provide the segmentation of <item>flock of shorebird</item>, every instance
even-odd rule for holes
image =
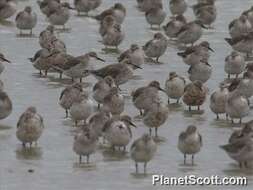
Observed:
[[[215,21],[217,16],[217,9],[214,0],[197,0],[193,6],[188,5],[184,0],[170,0],[169,7],[172,15],[168,23],[161,27],[166,18],[167,14],[164,10],[162,0],[137,0],[137,7],[140,12],[144,12],[147,23],[154,29],[164,31],[155,33],[153,39],[149,40],[143,47],[133,43],[126,51],[121,53],[116,64],[110,64],[96,70],[92,64],[94,60],[105,62],[96,52],[90,52],[76,57],[68,54],[65,43],[55,35],[55,30],[63,30],[70,17],[70,10],[77,11],[77,15],[89,16],[97,20],[100,25],[98,33],[101,37],[101,42],[107,49],[118,48],[125,36],[121,26],[124,22],[127,13],[126,9],[122,3],[116,3],[110,8],[95,16],[88,14],[93,10],[97,8],[102,4],[102,0],[74,0],[73,7],[68,3],[57,0],[38,1],[38,5],[50,24],[39,36],[39,43],[41,47],[33,57],[29,59],[37,70],[46,77],[49,71],[59,73],[60,79],[64,76],[72,79],[73,84],[65,88],[60,95],[59,104],[66,112],[66,118],[70,116],[76,125],[81,128],[74,139],[73,151],[79,156],[80,164],[82,160],[82,156],[86,156],[88,164],[90,155],[96,151],[99,140],[110,145],[114,151],[125,151],[132,138],[132,131],[131,126],[136,127],[129,115],[123,114],[125,104],[124,97],[121,92],[120,86],[132,79],[136,69],[142,69],[145,63],[150,62],[154,64],[159,63],[159,59],[166,51],[169,43],[175,43],[179,48],[178,54],[184,63],[189,66],[188,79],[180,76],[175,72],[170,72],[163,88],[158,81],[150,81],[147,85],[133,90],[131,94],[133,104],[139,111],[144,124],[150,131],[133,142],[130,149],[130,154],[136,165],[136,172],[138,172],[138,163],[144,163],[144,174],[148,162],[153,158],[157,150],[158,128],[166,122],[169,114],[168,105],[161,101],[159,91],[164,92],[168,97],[168,104],[174,100],[178,105],[181,99],[188,106],[190,113],[195,106],[199,110],[206,100],[208,95],[208,88],[204,85],[210,78],[213,70],[208,61],[213,50],[207,41],[196,43],[202,36],[204,29],[212,29],[212,25]],[[253,46],[253,7],[244,12],[230,23],[228,28],[231,38],[224,39],[233,47],[233,52],[226,57],[224,69],[229,78],[221,82],[218,89],[210,95],[210,108],[219,120],[221,114],[225,114],[227,122],[231,118],[232,124],[237,118],[241,124],[243,118],[250,113],[250,99],[253,94],[253,65],[248,60],[252,54]],[[253,158],[253,122],[249,121],[239,130],[235,130],[229,140],[228,144],[221,146],[231,158],[237,161],[241,167],[248,167]],[[31,106],[21,115],[17,125],[17,137],[23,144],[24,148],[37,142],[44,129],[43,118],[37,113],[36,108]],[[192,164],[194,164],[194,155],[200,151],[202,146],[202,138],[198,131],[196,126],[191,125],[178,136],[178,149],[183,153],[185,165],[187,155],[192,155]],[[37,23],[37,15],[29,5],[23,10],[18,13],[15,20],[16,26],[20,31],[20,35],[33,35],[33,30]],[[12,106],[11,100],[3,89],[3,82],[0,82],[0,119],[4,119],[11,114]],[[0,19],[7,19],[16,13],[16,2],[12,0],[0,0]],[[92,90],[92,99],[89,95],[89,92],[84,90],[82,84],[82,78],[92,75],[98,80]],[[190,6],[196,19],[188,22],[184,14]],[[0,74],[4,69],[4,63],[9,61],[4,55],[0,53]],[[97,109],[94,108],[93,100],[97,102]],[[243,72],[243,78],[239,77]],[[231,78],[233,74],[236,78]],[[154,128],[154,137],[152,133]]]

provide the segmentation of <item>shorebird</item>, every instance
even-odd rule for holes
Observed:
[[[229,33],[232,38],[236,38],[241,36],[246,35],[250,32],[251,32],[253,28],[252,27],[252,26],[250,22],[247,18],[248,17],[242,14],[239,18],[233,20],[229,25],[228,30],[229,28]]]
[[[184,89],[186,85],[186,82],[184,78],[180,76],[178,76],[176,72],[170,72],[168,77],[165,83],[165,89],[166,93],[168,96],[168,104],[170,104],[170,99],[176,99],[177,101],[178,104],[181,97],[182,97],[184,93]]]
[[[248,58],[252,53],[253,49],[253,32],[248,33],[250,34],[239,36],[241,37],[233,38],[225,38],[225,39],[230,46],[236,51],[238,51],[242,53],[245,53]]]
[[[106,110],[100,110],[96,112],[92,114],[91,114],[87,120],[87,122],[90,127],[94,132],[94,133],[98,138],[102,136],[103,134],[103,128],[106,123],[110,118],[110,113],[105,111]]]
[[[78,98],[75,98],[70,108],[70,115],[72,119],[75,123],[75,126],[78,126],[78,122],[81,121],[83,121],[85,124],[87,119],[93,112],[93,102],[89,97],[89,93],[86,91],[84,91],[78,94],[80,95],[76,97]]]
[[[153,39],[147,42],[143,47],[144,52],[147,57],[152,58],[156,58],[156,62],[159,62],[159,58],[164,54],[168,46],[168,43],[166,37],[161,33],[156,33],[153,38]]]
[[[167,36],[172,39],[176,39],[176,35],[187,22],[185,17],[183,15],[179,15],[175,17],[172,17],[165,26],[163,26],[164,31]]]
[[[204,6],[196,10],[195,13],[196,19],[200,20],[204,25],[210,28],[212,23],[214,23],[217,17],[217,11],[215,5],[211,5],[209,6]]]
[[[121,62],[126,59],[128,59],[134,64],[140,66],[144,64],[145,63],[145,59],[144,52],[137,44],[132,44],[129,49],[128,49],[122,53],[121,54],[118,58],[118,61]]]
[[[36,26],[37,22],[37,16],[35,12],[33,12],[31,7],[30,6],[26,6],[24,10],[18,13],[15,20],[16,24],[16,26],[20,31],[20,35],[22,35],[22,30],[30,30],[30,35],[32,35],[32,31],[35,26]]]
[[[71,7],[69,3],[66,2],[64,3],[59,4],[57,9],[52,11],[50,11],[50,12],[47,16],[50,23],[55,26],[63,26],[63,29],[65,29],[65,25],[69,19],[70,17],[70,11],[68,10],[72,10],[75,9]]]
[[[21,115],[17,124],[17,128],[16,135],[18,139],[22,142],[24,148],[25,146],[26,148],[26,144],[29,143],[31,148],[33,141],[37,146],[37,142],[40,137],[42,134],[44,127],[43,119],[41,115],[38,114],[36,108],[34,107],[28,107],[25,112]]]
[[[131,152],[131,156],[132,160],[134,160],[135,163],[136,173],[138,173],[138,163],[144,163],[144,174],[146,174],[147,170],[147,163],[152,160],[157,150],[157,146],[152,137],[147,134],[144,134],[144,135],[133,142],[130,152]]]
[[[4,66],[5,62],[8,63],[12,63],[7,59],[5,58],[4,54],[0,53],[0,74],[3,72],[5,67]]]
[[[225,71],[228,75],[228,79],[230,79],[230,76],[233,75],[235,75],[237,79],[238,77],[238,75],[242,73],[245,69],[245,60],[244,56],[243,56],[239,53],[235,51],[232,52],[232,53],[225,58],[225,65],[224,69]]]
[[[80,14],[84,12],[88,17],[88,13],[93,10],[97,8],[101,5],[102,1],[103,0],[74,0],[75,9],[77,10],[78,14],[78,15],[82,15]]]
[[[113,78],[116,85],[118,88],[118,86],[127,82],[131,79],[132,79],[133,75],[134,69],[137,68],[141,69],[141,67],[137,65],[135,65],[129,60],[124,60],[123,62],[115,64],[111,64],[96,70],[87,71],[87,72],[92,74],[93,76],[99,80],[105,78],[106,76],[110,76]]]
[[[62,91],[59,99],[59,103],[61,107],[65,109],[66,113],[66,119],[68,116],[68,111],[76,99],[80,96],[81,92],[83,92],[82,85],[79,83],[75,83],[72,85],[67,87]]]
[[[207,95],[208,90],[207,89],[203,84],[201,81],[194,81],[186,86],[184,92],[185,90],[183,97],[183,102],[189,107],[189,111],[191,111],[191,107],[193,106],[197,106],[198,110],[200,110],[200,106],[204,103]]]
[[[112,28],[115,24],[117,24],[115,17],[111,16],[113,15],[109,15],[107,16],[100,22],[99,33],[102,37],[106,34],[108,30]]]
[[[39,38],[39,43],[42,49],[43,48],[48,49],[48,50],[52,49],[51,43],[52,39],[54,36],[54,31],[55,29],[53,25],[48,25],[50,26],[46,26],[48,27],[40,33]]]
[[[137,4],[138,4],[137,6],[139,10],[145,12],[153,8],[158,6],[162,6],[163,4],[162,0],[137,0]]]
[[[187,47],[187,48],[184,52],[180,52],[176,54],[182,58],[185,64],[190,65],[192,65],[198,63],[202,60],[208,61],[208,60],[210,56],[210,51],[213,52],[215,51],[210,47],[210,46],[209,42],[205,41],[204,41],[200,43],[191,47]]]
[[[11,113],[12,111],[12,102],[11,100],[6,92],[4,92],[4,85],[2,81],[0,79],[0,120],[7,118]]]
[[[145,17],[147,22],[150,24],[151,28],[152,30],[153,28],[154,27],[152,26],[157,25],[159,29],[161,25],[162,24],[166,17],[166,12],[164,11],[162,6],[160,4],[158,7],[154,7],[149,10],[145,12]]]
[[[109,94],[111,89],[115,86],[114,79],[110,76],[106,76],[105,78],[100,80],[94,85],[93,90],[93,98],[98,104],[98,109],[100,108],[100,104],[103,104],[104,100],[105,97]]]
[[[253,80],[248,72],[246,72],[243,74],[243,78],[241,78],[237,88],[242,94],[242,95],[248,99],[248,103],[250,104],[249,100],[253,95]]]
[[[74,140],[73,146],[73,150],[78,156],[79,154],[79,164],[83,163],[82,162],[82,156],[86,156],[86,164],[89,164],[89,159],[91,154],[93,154],[96,150],[97,146],[97,142],[98,142],[97,138],[93,133],[89,126],[82,126],[82,127],[81,131],[77,134],[75,135]]]
[[[183,26],[180,30],[176,35],[178,42],[185,45],[191,44],[192,45],[198,40],[201,38],[202,34],[203,33],[202,28],[206,28],[199,19],[194,21],[190,22]]]
[[[62,74],[63,74],[69,77],[74,81],[74,79],[79,78],[80,80],[80,82],[82,82],[82,78],[87,76],[89,74],[88,73],[84,71],[88,70],[92,70],[93,68],[93,64],[90,63],[94,60],[93,59],[104,62],[106,61],[101,58],[99,58],[96,52],[90,52],[83,55],[75,57],[71,55],[65,53],[61,53],[57,54],[60,55],[56,57],[51,65],[52,68],[56,70],[60,73],[60,79]]]
[[[185,0],[170,0],[169,4],[170,12],[173,14],[171,15],[179,16],[177,15],[182,15],[186,12],[187,8],[187,4]]]
[[[58,8],[60,4],[60,0],[44,0],[40,1],[38,0],[37,3],[38,4],[40,9],[43,14],[48,15],[50,14],[50,12],[54,11]]]
[[[0,8],[0,19],[7,19],[14,15],[16,13],[17,9],[17,5],[15,0],[4,0],[1,5]]]
[[[143,113],[143,110],[147,110],[151,107],[153,102],[157,100],[159,100],[159,96],[158,92],[161,91],[165,92],[165,90],[161,88],[160,83],[157,81],[151,81],[147,86],[141,87],[135,90],[131,93],[132,99],[133,102],[135,107],[140,111],[140,115],[144,114]]]
[[[244,141],[250,139],[253,132],[252,124],[252,120],[250,121],[246,123],[245,123],[244,127],[240,128],[241,129],[234,130],[230,137],[228,141],[228,143],[237,143],[246,142]]]
[[[197,14],[195,13],[201,9],[203,9],[209,7],[214,7],[215,5],[215,0],[198,0],[198,2],[192,6],[191,6],[195,15]]]
[[[243,169],[243,165],[246,169],[248,167],[248,163],[252,162],[253,156],[253,148],[252,133],[249,133],[250,137],[247,138],[238,142],[231,143],[224,145],[220,146],[229,156],[231,158],[239,163],[239,167]]]
[[[203,147],[202,137],[199,133],[196,126],[192,125],[191,125],[187,127],[186,131],[181,132],[178,139],[178,148],[184,155],[184,164],[185,166],[186,162],[187,155],[192,155],[192,165],[194,165],[194,155],[198,153],[201,149],[202,145]]]
[[[121,44],[125,37],[125,33],[122,30],[121,25],[116,23],[112,27],[108,28],[107,29],[106,33],[102,37],[102,44],[105,45],[105,48],[109,47],[107,46],[114,47],[117,49],[119,48],[117,47]]]
[[[239,123],[243,122],[242,121],[242,118],[248,115],[249,113],[249,107],[247,98],[245,97],[241,91],[241,90],[238,89],[238,86],[240,82],[240,80],[238,80],[234,79],[228,88],[229,92],[227,99],[225,108],[226,112],[231,119],[232,123],[234,122],[234,119],[239,119]]]
[[[117,146],[119,149],[120,150],[122,146],[123,148],[124,153],[126,151],[126,147],[129,143],[132,138],[132,131],[130,126],[136,127],[136,125],[132,123],[132,121],[131,117],[127,115],[125,115],[118,117],[114,117],[106,122],[103,129],[104,135],[106,139],[112,147],[114,151]]]
[[[225,85],[227,84],[221,83],[218,90],[215,91],[211,94],[210,99],[210,106],[209,106],[212,112],[217,115],[217,121],[219,118],[219,114],[225,114],[226,112],[225,107],[227,100],[228,94],[229,92],[227,88],[229,86]],[[226,113],[226,117],[227,119],[227,115]]]
[[[112,87],[109,92],[105,97],[103,101],[103,107],[101,109],[106,111],[112,114],[113,115],[119,115],[124,112],[125,103],[123,95],[119,94],[119,91],[117,87]]]
[[[154,101],[148,110],[145,110],[144,116],[143,118],[143,122],[145,126],[149,128],[150,137],[152,134],[152,128],[155,128],[155,137],[158,137],[158,128],[163,125],[166,121],[168,117],[169,110],[167,106],[163,105],[160,101]]]
[[[201,81],[202,83],[206,83],[209,79],[211,76],[212,72],[212,68],[211,66],[207,61],[201,60],[200,62],[195,64],[191,65],[188,71],[189,75],[189,78],[192,82],[197,81]]]
[[[105,17],[109,15],[113,16],[118,24],[122,24],[125,18],[126,14],[126,9],[123,4],[119,3],[115,3],[112,7],[104,11],[100,14],[97,16],[95,16],[95,20],[96,19],[100,21],[102,21]]]

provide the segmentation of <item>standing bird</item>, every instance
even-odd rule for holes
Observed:
[[[232,123],[234,122],[234,119],[239,119],[239,123],[243,122],[242,121],[242,118],[248,115],[250,110],[247,99],[243,94],[239,88],[238,90],[238,85],[240,84],[240,80],[234,79],[228,88],[229,92],[227,99],[225,108],[226,112],[231,119]]]
[[[157,150],[157,146],[152,137],[147,134],[144,134],[144,135],[133,142],[130,152],[131,152],[131,156],[132,160],[134,160],[135,163],[136,173],[138,173],[138,163],[144,163],[144,174],[146,174],[147,163],[152,160]]]
[[[183,26],[179,32],[176,35],[178,42],[185,45],[190,44],[193,46],[194,43],[200,39],[203,33],[202,28],[206,28],[199,19],[194,21],[190,22]]]
[[[124,115],[119,117],[116,117],[112,118],[106,122],[103,129],[104,135],[107,140],[110,144],[115,151],[115,147],[118,147],[120,151],[121,147],[123,147],[123,149],[124,153],[126,151],[126,147],[129,143],[132,138],[132,131],[130,127],[131,126],[136,127],[135,124],[132,123],[132,119],[128,115]]]
[[[125,60],[125,59],[129,59],[131,63],[132,62],[135,65],[141,66],[142,65],[145,63],[145,59],[144,52],[137,44],[132,44],[129,49],[128,49],[121,54],[118,58],[118,61],[121,62]]]
[[[151,9],[158,6],[162,6],[163,4],[162,0],[137,0],[138,5],[137,6],[140,11],[145,12],[146,12]]]
[[[209,79],[211,76],[212,72],[212,68],[211,66],[207,61],[201,60],[200,62],[195,64],[191,65],[188,71],[189,75],[189,78],[192,82],[197,81],[201,81],[202,83],[206,83]]]
[[[115,24],[117,24],[115,17],[111,16],[113,15],[109,15],[107,16],[102,20],[100,21],[99,34],[103,37]]]
[[[213,52],[215,51],[210,47],[210,43],[206,41],[204,41],[196,45],[189,47],[183,52],[180,52],[176,54],[182,58],[185,64],[190,65],[192,65],[200,62],[201,60],[208,61],[210,56],[210,51]]]
[[[12,111],[12,102],[7,93],[5,92],[4,91],[4,85],[2,81],[0,79],[0,120],[7,118],[11,113]]]
[[[100,104],[103,104],[104,100],[104,99],[110,92],[110,91],[115,85],[114,79],[110,76],[106,76],[105,78],[100,80],[94,85],[93,90],[93,98],[98,104],[98,109],[100,108]]]
[[[226,42],[236,51],[243,53],[245,53],[247,57],[251,57],[249,56],[252,54],[253,48],[253,32],[248,33],[247,35],[243,35],[239,37],[233,38],[225,38]]]
[[[135,107],[140,111],[140,115],[144,114],[143,113],[143,110],[147,110],[150,109],[153,104],[154,101],[158,101],[159,100],[159,96],[158,92],[161,91],[165,92],[164,89],[162,89],[159,82],[157,81],[151,81],[147,86],[141,87],[133,91],[131,95],[132,96],[132,100],[134,104]]]
[[[75,83],[72,85],[67,87],[62,91],[59,99],[59,103],[61,107],[65,109],[66,115],[66,119],[68,116],[68,111],[77,98],[78,98],[83,91],[82,86],[80,83]]]
[[[42,134],[44,127],[43,118],[37,112],[36,108],[34,107],[30,107],[21,115],[17,124],[17,128],[16,135],[18,139],[22,142],[23,146],[24,148],[28,142],[29,143],[31,148],[33,141],[36,145],[38,140]]]
[[[248,17],[242,14],[239,18],[233,20],[229,25],[229,33],[232,38],[236,38],[241,36],[246,35],[250,32],[251,32],[253,28],[252,27],[251,23],[250,22],[247,18]]]
[[[41,0],[43,1],[38,0],[37,3],[38,4],[41,11],[44,15],[49,15],[51,11],[52,12],[54,11],[59,7],[60,3],[60,0]]]
[[[48,50],[52,49],[51,43],[53,38],[55,35],[54,36],[55,27],[52,25],[48,25],[50,26],[46,26],[48,27],[40,33],[39,38],[39,43],[42,49],[43,48],[44,48]]]
[[[12,63],[7,59],[5,58],[4,54],[0,53],[0,74],[4,71],[5,65],[4,67],[5,62],[8,63]]]
[[[89,164],[89,159],[91,154],[95,152],[97,147],[97,138],[92,131],[89,126],[82,126],[82,128],[80,132],[74,137],[73,150],[78,156],[79,154],[79,164],[83,163],[82,162],[82,156],[86,156],[86,164]]]
[[[194,165],[194,155],[200,151],[202,146],[203,146],[202,138],[198,131],[197,132],[197,127],[193,125],[191,125],[187,127],[186,131],[180,133],[178,141],[178,148],[184,155],[184,164],[186,164],[186,159],[187,155],[192,155],[192,165]]]
[[[14,15],[16,13],[17,9],[17,4],[15,0],[4,0],[4,3],[3,1],[0,7],[0,19],[7,19]]]
[[[36,26],[37,22],[37,16],[35,12],[33,12],[31,7],[30,6],[26,6],[24,10],[18,13],[15,20],[16,24],[16,26],[20,31],[20,35],[22,35],[22,30],[30,30],[30,35],[32,35],[32,31],[35,26]]]
[[[185,17],[183,15],[179,15],[175,17],[172,17],[165,26],[163,26],[164,31],[167,36],[172,39],[176,40],[176,35],[187,22]]]
[[[191,111],[191,107],[193,106],[197,106],[198,110],[200,110],[200,106],[204,103],[207,95],[208,90],[207,89],[203,84],[201,81],[194,81],[186,86],[184,90],[183,101],[189,107],[189,111]]]
[[[96,70],[87,71],[87,72],[92,74],[93,76],[99,80],[100,80],[106,77],[106,76],[110,76],[113,78],[116,85],[118,87],[123,84],[127,82],[131,79],[133,78],[134,70],[134,69],[138,68],[141,69],[141,67],[137,65],[135,65],[129,60],[124,60],[123,62],[116,64],[111,64]]]
[[[102,1],[103,0],[74,0],[75,9],[77,10],[79,17],[83,11],[88,17],[88,13],[93,10],[97,8],[101,5]]]
[[[212,112],[217,115],[217,121],[219,118],[219,114],[223,114],[227,112],[226,111],[225,108],[229,91],[228,92],[227,85],[223,83],[221,83],[219,89],[212,93],[210,97],[210,106],[209,106]],[[226,116],[227,118],[227,113]]]
[[[244,56],[243,56],[239,53],[235,51],[232,52],[232,53],[225,58],[225,64],[224,69],[227,74],[228,74],[228,78],[229,80],[231,75],[236,75],[236,78],[238,78],[238,75],[242,73],[244,71],[245,67],[245,60]]]
[[[126,9],[123,4],[119,3],[115,3],[112,7],[104,11],[97,16],[95,16],[95,19],[101,21],[107,16],[109,15],[113,16],[118,24],[122,24],[126,16]]]
[[[170,0],[169,5],[170,11],[173,16],[183,15],[186,12],[187,8],[187,4],[185,0]]]
[[[184,89],[186,85],[186,82],[184,78],[179,76],[178,76],[176,72],[170,72],[169,76],[165,83],[165,89],[166,93],[168,96],[168,104],[170,104],[170,99],[176,99],[177,101],[178,104],[181,97],[182,97],[184,93]]]
[[[52,25],[57,26],[62,26],[64,30],[65,29],[65,25],[69,19],[70,17],[70,11],[68,10],[72,10],[75,9],[71,7],[69,3],[65,2],[66,3],[59,4],[57,9],[53,11],[50,12],[49,15],[47,15],[49,21]]]
[[[143,47],[144,52],[147,57],[152,58],[156,58],[156,62],[158,63],[159,62],[159,58],[164,54],[168,46],[168,43],[166,37],[161,33],[156,33],[153,38],[153,39],[147,42]]]
[[[74,101],[70,108],[70,114],[72,119],[75,123],[76,128],[78,126],[78,121],[83,121],[85,125],[87,119],[93,112],[93,102],[90,98],[89,100],[89,93],[86,91],[83,92],[82,91],[79,95]]]
[[[154,25],[157,25],[160,30],[161,23],[162,24],[166,17],[166,12],[164,11],[162,6],[160,5],[161,6],[151,8],[151,9],[146,12],[145,13],[145,17],[147,22],[150,24],[151,28],[152,30]]]
[[[108,46],[115,47],[117,50],[118,48],[118,47],[122,42],[124,40],[125,34],[122,30],[122,29],[121,25],[116,23],[112,27],[108,28],[107,29],[106,33],[102,36],[102,40],[103,46],[104,44],[106,49]]]
[[[151,107],[149,107],[151,108],[147,110],[146,109],[144,114],[143,121],[144,125],[148,127],[149,129],[150,137],[152,134],[152,128],[155,128],[155,136],[157,139],[158,135],[158,128],[163,125],[166,121],[168,117],[169,110],[167,106],[163,105],[160,101],[155,101]]]
[[[103,105],[102,110],[106,110],[104,111],[111,113],[113,115],[119,115],[124,112],[124,110],[125,104],[123,95],[119,94],[119,91],[117,87],[112,87],[108,94],[109,95],[106,95],[103,101]]]

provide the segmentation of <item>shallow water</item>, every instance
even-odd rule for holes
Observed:
[[[66,80],[61,82],[57,79],[58,75],[50,74],[50,78],[39,78],[35,70],[27,59],[39,49],[38,38],[23,38],[15,36],[18,32],[13,24],[14,18],[10,18],[10,22],[5,22],[0,25],[0,50],[13,62],[6,69],[1,77],[5,85],[5,89],[13,101],[14,109],[11,115],[6,119],[0,121],[0,190],[50,189],[96,189],[100,190],[123,189],[154,189],[151,184],[151,174],[162,174],[166,176],[183,176],[193,174],[200,176],[218,175],[223,176],[247,176],[249,180],[249,185],[243,189],[252,189],[252,171],[238,170],[238,166],[218,147],[226,142],[233,129],[224,121],[216,121],[215,116],[208,108],[209,102],[207,101],[203,108],[204,114],[189,114],[184,106],[172,106],[168,121],[159,130],[159,134],[167,140],[159,145],[157,155],[153,161],[148,164],[149,175],[145,176],[132,174],[135,170],[134,165],[128,155],[113,154],[100,147],[91,158],[92,164],[86,166],[77,164],[78,158],[72,151],[73,136],[75,131],[70,120],[64,119],[65,114],[58,104],[58,99],[61,91],[70,81]],[[231,50],[223,38],[228,36],[227,27],[230,21],[252,5],[251,0],[222,0],[217,0],[218,17],[213,30],[206,31],[202,39],[207,39],[210,43],[215,52],[211,57],[210,63],[214,69],[212,77],[207,84],[211,93],[224,78],[224,60]],[[90,18],[82,17],[76,17],[74,12],[68,24],[69,31],[65,33],[59,33],[59,37],[67,44],[68,52],[75,55],[94,50],[99,52],[100,56],[107,60],[107,64],[116,63],[117,53],[103,52],[103,46],[99,43],[98,26],[97,22]],[[176,71],[180,74],[186,76],[188,68],[176,54],[177,50],[171,45],[161,60],[165,64],[153,65],[145,65],[143,70],[136,71],[137,77],[121,87],[126,98],[126,113],[134,117],[139,113],[132,105],[131,100],[128,95],[134,88],[146,84],[151,80],[159,80],[163,85],[170,71]],[[30,105],[34,105],[44,118],[46,128],[43,135],[39,141],[39,146],[28,151],[23,150],[15,135],[17,120],[21,113]],[[157,31],[150,31],[142,12],[138,12],[135,7],[136,0],[123,0],[129,13],[123,26],[126,33],[126,38],[120,48],[121,52],[133,42],[143,45]],[[192,166],[183,166],[183,156],[177,149],[177,138],[179,134],[189,124],[196,124],[203,137],[204,147],[195,159],[196,165]],[[20,1],[18,6],[20,11],[26,5],[31,5],[38,13],[39,22],[35,30],[36,37],[47,25],[45,17],[39,12],[35,1]],[[134,139],[148,131],[140,120],[136,119],[137,128],[133,131]],[[117,0],[105,0],[99,11],[112,5]],[[95,81],[94,77],[88,77],[85,81],[89,90]],[[238,186],[225,186],[218,189],[242,189]],[[189,186],[190,189],[202,189],[202,186]],[[192,18],[191,10],[187,10],[188,17]],[[243,121],[247,121],[252,118],[252,114]],[[95,67],[100,67],[104,64],[97,63]],[[167,10],[168,1],[163,2]],[[190,5],[196,1],[189,0]],[[212,186],[206,188],[217,188]]]

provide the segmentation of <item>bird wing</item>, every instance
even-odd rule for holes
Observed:
[[[236,19],[232,21],[231,21],[228,28],[231,29],[233,27],[234,27],[235,24],[237,20]]]
[[[65,93],[68,93],[72,90],[70,89],[72,88],[68,87],[64,89],[61,93],[59,100],[61,100]]]
[[[133,101],[135,101],[137,97],[139,97],[144,91],[145,87],[141,87],[132,92],[132,94],[131,94],[133,98]]]
[[[94,74],[100,77],[105,78],[106,76],[110,76],[114,79],[118,76],[119,72],[119,68],[115,66],[118,64],[112,64],[114,65],[109,65],[100,69],[93,71],[91,72]]]
[[[24,12],[19,12],[16,17],[15,20],[16,21],[20,18],[23,13]]]

